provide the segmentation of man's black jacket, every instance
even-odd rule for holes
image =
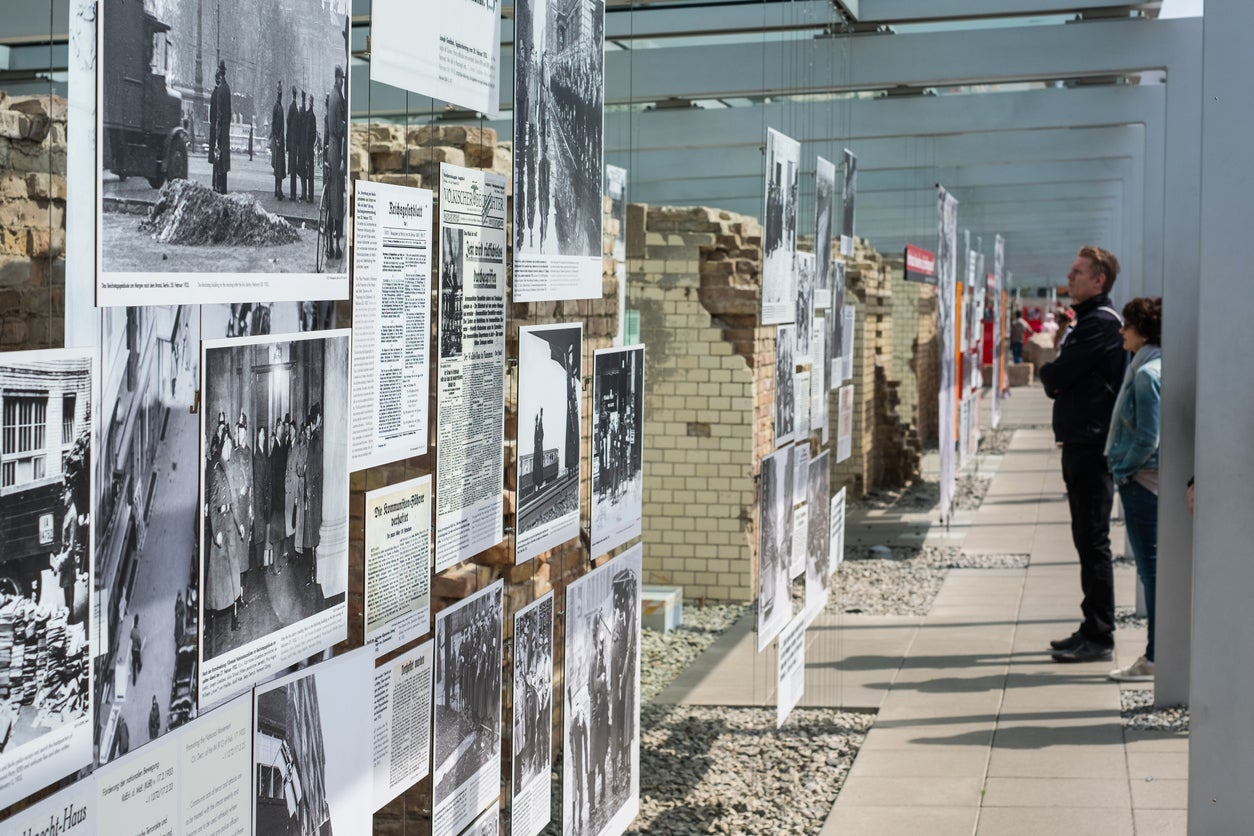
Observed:
[[[1052,423],[1056,441],[1065,444],[1105,444],[1114,404],[1123,378],[1126,358],[1120,332],[1121,322],[1105,293],[1074,306],[1078,321],[1054,361],[1041,366],[1039,376],[1047,395],[1054,400]]]

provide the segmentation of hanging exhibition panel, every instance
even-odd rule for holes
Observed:
[[[852,346],[852,333],[846,342],[845,305],[846,266],[844,261],[835,261],[833,265],[832,286],[832,301],[828,314],[828,348],[831,366],[829,384],[830,391],[839,388],[846,376],[844,371],[846,367],[844,358],[847,345]],[[850,349],[850,365],[852,360],[852,353]]]
[[[33,805],[27,807],[11,815],[4,823],[9,832],[26,836],[96,836],[98,831],[95,778],[91,775],[88,779],[79,781]]]
[[[343,299],[349,292],[344,221],[347,199],[349,0],[219,0],[210,12],[197,0],[166,0],[156,12],[128,0],[104,0],[98,6],[97,240],[98,264],[96,299],[98,306]]]
[[[359,180],[354,189],[353,341],[351,409],[350,470],[355,471],[425,454],[427,449],[430,362],[429,351],[432,209],[432,191]]]
[[[807,487],[810,518],[808,522],[805,576],[805,611],[808,624],[823,610],[828,600],[828,580],[831,574],[830,505],[830,478],[829,451],[824,451],[809,462]]]
[[[847,258],[852,258],[854,254],[855,222],[855,207],[857,184],[857,158],[852,151],[846,148],[843,152],[843,160],[844,180],[842,198],[842,223],[840,241],[840,254]]]
[[[644,345],[626,348],[594,351],[591,499],[591,555],[598,556],[630,541],[641,534],[643,511],[643,449]]]
[[[796,420],[795,361],[796,329],[794,325],[782,325],[777,328],[774,391],[774,442],[776,449],[792,442],[796,436]]]
[[[819,435],[819,446],[827,445],[829,438],[829,423],[827,403],[827,396],[830,386],[831,363],[827,353],[827,316],[815,316],[814,335],[812,352],[813,362],[816,368],[812,369],[810,377],[810,422],[812,431]]]
[[[842,313],[841,340],[842,338],[841,356],[842,368],[841,375],[842,381],[852,380],[853,374],[855,336],[856,308],[851,305],[844,305]]]
[[[372,655],[367,648],[358,649],[258,687],[254,692],[253,781],[253,835],[262,836],[285,832],[306,833],[330,833],[339,836],[368,836],[371,832],[371,714],[361,708],[372,703]]]
[[[956,291],[958,260],[958,228],[957,221],[958,201],[943,188],[937,187],[938,233],[937,265],[938,285],[938,334],[940,377],[939,399],[940,511],[942,519],[948,516],[953,495],[955,480],[955,449],[957,408],[956,347]]]
[[[757,651],[763,651],[792,617],[789,568],[792,554],[794,481],[792,471],[793,453],[787,447],[761,459],[759,515]]]
[[[612,252],[614,261],[619,313],[614,346],[621,346],[625,344],[625,323],[627,307],[626,233],[627,223],[626,212],[627,200],[626,189],[628,172],[624,169],[616,166],[606,165],[606,193],[610,200],[610,215],[615,223],[615,229]]]
[[[437,573],[500,542],[503,538],[505,313],[505,240],[506,180],[500,175],[442,164],[440,182],[440,293],[435,541]]]
[[[194,409],[199,387],[201,318],[196,307],[184,306],[100,309],[101,403],[101,453],[96,468],[98,483],[108,487],[94,496],[92,513],[97,523],[94,574],[99,639],[93,650],[101,674],[95,683],[97,764],[104,764],[147,739],[135,733],[146,727],[150,697],[156,697],[171,730],[195,716],[198,699],[197,665],[200,627],[196,577],[199,549],[195,535],[199,518],[197,469],[184,464],[198,460],[199,419]],[[269,447],[269,428],[258,427],[249,444]],[[253,507],[265,514],[272,499],[268,487]],[[255,571],[250,564],[245,583],[261,583],[260,554]],[[265,547],[266,518],[259,527],[258,545]]]
[[[599,298],[602,291],[602,211],[605,0],[587,0],[575,5],[559,0],[516,0],[514,7],[514,58],[513,297],[515,302]]]
[[[437,613],[435,635],[436,668],[433,745],[432,836],[454,836],[499,796],[500,787],[504,581],[499,581]]]
[[[364,529],[364,598],[365,642],[373,646],[376,658],[419,638],[430,631],[431,583],[431,497],[432,477],[427,475],[366,493]]]
[[[513,614],[513,701],[511,807],[511,833],[515,836],[536,836],[551,820],[552,777],[552,702],[554,671],[554,593],[550,592]]]
[[[831,562],[831,571],[834,573],[844,558],[845,525],[846,488],[842,487],[831,499],[829,518],[829,530]]]
[[[794,276],[797,233],[798,183],[800,164],[800,143],[773,129],[768,129],[766,140],[766,193],[763,232],[762,325],[791,323],[796,315],[796,300]]]
[[[814,310],[816,259],[813,253],[797,252],[795,259],[796,309],[795,315],[797,356],[795,360],[798,365],[806,365],[812,362],[811,355],[815,314]]]
[[[494,117],[500,109],[499,79],[500,75],[501,13],[497,2],[478,0],[373,0],[370,9],[370,76],[372,81],[384,83]]]
[[[802,612],[797,614],[779,634],[778,645],[776,703],[776,728],[783,726],[792,710],[800,701],[804,693],[806,657],[806,629],[808,625],[806,614]]]
[[[807,370],[794,373],[793,394],[793,400],[795,408],[794,429],[795,427],[794,439],[808,442],[811,426],[810,412],[811,400],[809,396],[811,388],[811,372]]]
[[[792,448],[793,454],[792,470],[793,474],[793,531],[789,570],[790,581],[804,575],[806,562],[806,550],[808,542],[808,502],[809,440],[795,444]]]
[[[814,255],[816,263],[814,305],[817,309],[827,309],[831,304],[831,296],[833,224],[836,177],[836,167],[833,163],[820,156],[816,164],[816,220],[815,251]]]
[[[202,342],[201,437],[203,442],[200,625],[200,706],[211,706],[347,637],[348,535],[348,389],[349,330]],[[271,566],[256,543],[260,525],[254,500],[259,494],[256,474],[269,477],[272,498],[277,480],[284,484],[282,508],[271,507],[264,538],[271,551]],[[268,472],[249,443],[253,427],[280,425],[282,451],[270,450]]]
[[[375,668],[373,688],[373,775],[372,810],[378,810],[428,775],[430,770],[432,706],[434,677],[434,643],[428,641]]]
[[[836,449],[836,463],[842,462],[848,459],[852,453],[853,412],[854,408],[854,386],[851,384],[841,387],[838,394],[838,423]]]
[[[518,454],[517,477],[517,534],[515,562],[521,563],[578,536],[580,519],[580,429],[582,421],[582,324],[522,327],[519,333]]]
[[[638,813],[640,802],[640,656],[642,548],[639,544],[568,585],[566,592],[562,829],[563,835],[616,836],[624,831]]]
[[[4,457],[1,465],[4,489],[0,534],[5,544],[3,589],[0,593],[0,709],[6,729],[0,755],[0,809],[92,763],[93,664],[92,587],[95,517],[91,506],[100,467],[98,439],[93,438],[91,416],[96,414],[97,368],[93,349],[60,349],[0,354],[0,411],[3,415]]]
[[[994,267],[989,288],[989,303],[991,308],[993,331],[991,350],[992,365],[991,380],[991,428],[996,429],[1000,426],[1001,408],[1002,382],[1004,363],[1003,334],[1004,302],[1003,290],[1004,286],[1005,240],[999,233],[994,240]]]

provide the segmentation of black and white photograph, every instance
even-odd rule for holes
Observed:
[[[451,836],[460,832],[499,793],[502,723],[503,603],[504,582],[500,580],[435,615],[435,698],[433,736],[433,836]]]
[[[202,401],[200,407],[202,451],[201,499],[201,705],[211,705],[241,691],[269,675],[345,638],[347,630],[348,516],[347,404],[349,336],[345,330],[309,334],[204,341]]]
[[[807,490],[808,521],[805,576],[805,609],[808,622],[823,611],[828,599],[828,580],[831,574],[830,531],[830,455],[828,451],[824,451],[809,461],[808,469]]]
[[[827,309],[831,303],[831,284],[833,223],[836,177],[835,164],[819,156],[816,165],[816,218],[815,257],[816,261],[814,306],[819,309]]]
[[[811,399],[810,394],[810,388],[811,370],[795,372],[794,377],[793,395],[796,413],[795,422],[795,439],[803,441],[808,440],[811,431],[810,416]]]
[[[790,580],[804,576],[806,563],[808,510],[809,440],[792,445],[793,454],[792,469],[794,482],[793,491],[793,533],[789,572]]]
[[[516,0],[514,7],[514,254],[513,292],[515,302],[599,297],[601,292],[604,62],[604,0]]]
[[[800,143],[773,129],[768,129],[766,143],[765,221],[763,227],[764,255],[761,325],[778,324],[792,322],[796,312],[794,286],[794,257],[796,253],[798,201],[798,183],[800,163]]]
[[[846,284],[846,266],[844,261],[836,260],[833,264],[831,299],[831,304],[827,314],[828,329],[827,336],[830,365],[828,383],[829,390],[837,390],[843,381],[844,318],[843,314]]]
[[[643,427],[644,345],[618,349],[599,350],[594,353],[593,388],[591,550],[593,556],[598,556],[630,541],[641,534],[643,501]]]
[[[463,278],[465,229],[449,226],[441,229],[439,304],[439,356],[442,360],[460,358],[463,352],[463,316],[464,285]]]
[[[336,326],[336,303],[332,301],[305,301],[301,302],[265,302],[204,305],[200,307],[199,327],[205,339],[216,339],[333,330]]]
[[[826,445],[829,439],[828,395],[830,388],[831,363],[827,350],[827,317],[820,315],[815,317],[814,338],[812,353],[813,366],[810,377],[810,419],[811,429],[819,438],[820,447]]]
[[[551,816],[552,729],[554,662],[553,644],[554,596],[552,591],[515,613],[513,635],[513,694],[511,832],[515,836],[535,836],[549,823]]]
[[[797,252],[795,261],[796,269],[796,311],[795,315],[796,333],[796,353],[795,362],[799,365],[808,365],[812,360],[810,353],[812,348],[815,308],[814,304],[816,261],[814,253]]]
[[[774,388],[774,422],[775,446],[779,448],[793,441],[796,434],[795,350],[796,340],[796,328],[792,325],[781,325],[777,329],[776,358]]]
[[[842,341],[841,354],[841,367],[840,374],[842,382],[852,380],[853,374],[856,328],[856,308],[852,305],[845,305],[842,309],[842,316],[841,337]]]
[[[840,252],[843,257],[850,258],[854,255],[855,221],[855,207],[857,184],[857,156],[849,149],[843,149],[843,169],[844,179],[842,195],[842,223],[840,241]]]
[[[582,325],[553,325],[520,328],[519,338],[518,434],[516,563],[522,563],[579,535],[580,503],[580,441],[582,386]]]
[[[566,612],[562,831],[565,836],[615,836],[623,832],[639,810],[640,659],[642,547],[638,545],[570,584],[566,592]]]
[[[253,835],[258,836],[277,834],[332,834],[336,836],[368,836],[371,831],[371,715],[361,708],[372,703],[372,658],[368,649],[361,648],[258,687],[255,694],[253,752]]]
[[[606,193],[610,200],[610,215],[616,225],[613,246],[613,255],[618,286],[619,314],[614,345],[621,346],[625,344],[625,323],[627,307],[626,233],[627,225],[627,170],[616,166],[606,165]]]
[[[108,308],[101,309],[101,452],[94,465],[99,486],[92,513],[97,521],[94,577],[103,646],[96,649],[96,763],[104,764],[193,719],[198,702],[197,672],[200,626],[197,529],[199,484],[196,469],[185,464],[198,460],[200,420],[193,410],[200,382],[200,309],[185,306]]]
[[[838,395],[838,411],[836,457],[836,463],[845,461],[852,455],[853,412],[854,408],[854,385],[850,384],[840,388]]]
[[[939,445],[940,467],[939,510],[942,519],[948,516],[956,479],[956,468],[954,440],[957,436],[955,424],[957,408],[958,386],[955,354],[957,338],[956,311],[957,302],[958,240],[958,201],[942,187],[937,187],[938,235],[937,259],[938,293],[937,333],[940,356],[939,421],[939,438],[944,441]]]
[[[496,804],[482,812],[460,836],[499,836],[500,830],[500,810]]]
[[[763,651],[792,617],[790,576],[789,572],[793,543],[794,478],[792,473],[793,451],[787,447],[762,458],[759,483],[758,614],[757,651]]]
[[[3,454],[0,458],[0,538],[6,546],[0,565],[0,718],[5,732],[0,737],[0,809],[92,763],[92,724],[91,574],[93,554],[93,491],[94,350],[65,349],[0,354],[0,413],[3,423]]]
[[[98,234],[99,266],[96,303],[104,306],[348,298],[346,254],[349,0],[216,0],[211,8],[200,0],[103,0],[99,5]]]

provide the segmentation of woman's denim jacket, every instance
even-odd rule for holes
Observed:
[[[1139,469],[1157,469],[1160,426],[1161,358],[1156,358],[1147,362],[1137,370],[1131,383],[1132,391],[1125,396],[1119,413],[1112,416],[1113,438],[1108,458],[1108,467],[1117,483],[1127,482]]]

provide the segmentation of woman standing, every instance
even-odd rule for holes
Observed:
[[[1106,445],[1108,467],[1117,484],[1125,514],[1127,538],[1134,554],[1139,578],[1144,589],[1148,619],[1148,639],[1145,652],[1131,666],[1110,672],[1110,677],[1118,681],[1152,681],[1154,677],[1157,530],[1158,458],[1161,393],[1161,335],[1162,305],[1160,297],[1142,297],[1131,300],[1123,309],[1123,347],[1134,355],[1117,398]]]

